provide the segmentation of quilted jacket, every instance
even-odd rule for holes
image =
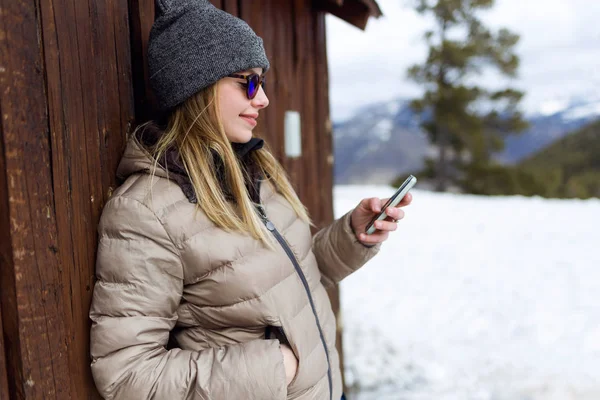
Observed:
[[[257,211],[279,244],[276,250],[269,250],[249,235],[224,231],[213,224],[185,195],[179,185],[158,165],[152,178],[153,160],[136,138],[131,138],[119,166],[118,175],[124,180],[104,207],[100,221],[95,284],[90,314],[92,320],[91,337],[92,372],[98,390],[106,399],[282,400],[286,399],[339,400],[342,393],[339,359],[335,344],[336,322],[326,289],[359,268],[379,251],[379,246],[369,248],[358,242],[350,227],[350,212],[312,236],[308,225],[298,218],[288,202],[266,180],[259,186]],[[286,384],[280,340],[287,341],[299,361],[297,373],[290,385]]]

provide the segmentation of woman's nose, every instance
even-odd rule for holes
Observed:
[[[269,104],[269,100],[262,86],[259,89],[259,91],[252,101],[252,106],[258,109],[262,109],[267,107]]]

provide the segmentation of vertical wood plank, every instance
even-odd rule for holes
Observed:
[[[239,17],[238,0],[223,0],[222,3],[222,9],[227,12],[235,16]]]
[[[2,20],[0,27],[0,59],[4,61],[0,74],[0,91],[2,95],[2,131],[4,166],[6,173],[9,224],[8,229],[10,254],[3,254],[2,283],[2,311],[7,367],[9,371],[9,386],[10,398],[20,399],[47,398],[70,399],[68,361],[66,344],[67,334],[63,319],[65,308],[62,293],[63,279],[58,251],[53,183],[54,178],[51,168],[47,105],[45,94],[44,65],[42,57],[39,6],[35,1],[19,2],[1,0]]]
[[[271,67],[267,75],[267,82],[265,90],[270,102],[270,106],[260,112],[259,125],[255,131],[256,135],[265,139],[267,147],[282,165],[285,161],[282,136],[283,132],[283,114],[280,94],[281,86],[280,74],[281,68],[281,58],[277,48],[278,40],[275,36],[273,27],[280,23],[279,18],[283,18],[281,11],[287,2],[283,2],[271,7],[268,0],[254,0],[251,5],[249,2],[238,1],[238,16],[249,24],[264,41],[265,51],[270,62]],[[269,23],[263,23],[264,19]]]
[[[87,328],[87,319],[81,312],[82,295],[79,284],[82,271],[89,268],[90,260],[86,258],[86,253],[94,253],[86,231],[92,232],[89,204],[82,205],[83,198],[89,198],[95,195],[90,192],[90,188],[98,187],[99,167],[89,171],[87,158],[88,150],[81,138],[88,138],[93,128],[85,123],[85,114],[90,112],[92,118],[97,119],[97,109],[85,101],[86,95],[81,88],[95,95],[95,86],[93,81],[83,81],[81,64],[94,68],[92,57],[85,51],[81,52],[78,45],[78,40],[82,39],[88,22],[78,14],[77,5],[41,0],[41,6],[46,60],[49,109],[52,140],[53,172],[56,178],[54,185],[56,204],[58,239],[58,253],[61,258],[65,284],[63,294],[67,302],[68,310],[64,316],[70,334],[67,340],[69,352],[69,363],[73,370],[68,376],[70,380],[71,398],[82,397],[83,391],[79,387],[78,382],[85,379],[84,372],[89,368],[83,363],[88,360],[83,340],[77,340],[77,333],[82,330],[81,324]],[[69,21],[81,21],[74,30],[68,29],[65,23]],[[88,49],[93,41],[89,35],[85,41]],[[87,181],[86,177],[93,181],[82,187],[82,181]]]
[[[288,13],[285,11],[288,7],[288,1],[275,6],[266,2],[263,7],[266,14],[265,18],[271,22],[268,27],[268,33],[263,36],[266,52],[271,64],[270,71],[268,72],[266,93],[270,100],[270,105],[264,112],[266,119],[266,128],[271,150],[280,163],[285,167],[287,159],[285,155],[283,135],[284,121],[284,113],[289,107],[286,94],[289,75],[291,71],[287,68],[286,37],[282,29],[283,25],[290,22]],[[293,175],[291,177],[292,185],[294,182]],[[291,176],[290,171],[286,169]]]
[[[13,270],[11,252],[9,204],[9,200],[6,173],[5,155],[3,141],[2,123],[0,121],[0,288],[2,296],[7,296],[14,297],[14,293],[8,293],[4,292],[4,288],[5,284],[1,283],[7,278],[12,281],[9,276],[9,272]],[[4,337],[5,332],[3,326],[2,300],[0,303],[0,399],[9,399],[9,370],[7,369],[6,354],[6,341]],[[2,112],[0,105],[0,116]],[[14,288],[14,283],[10,285]]]
[[[321,189],[319,183],[320,171],[318,171],[318,157],[320,157],[319,149],[315,145],[316,125],[318,116],[315,111],[315,103],[314,98],[318,88],[316,87],[315,74],[314,33],[312,29],[313,12],[312,11],[311,2],[304,0],[294,0],[294,7],[296,24],[294,28],[296,48],[295,54],[297,81],[297,92],[301,101],[302,117],[302,143],[303,151],[301,184],[303,188],[304,197],[310,206],[314,221],[317,226],[325,226],[321,210],[325,205],[318,201],[318,193]]]
[[[69,334],[67,339],[69,364],[70,396],[74,399],[99,397],[95,390],[89,367],[89,334],[90,322],[88,318],[95,269],[96,229],[102,207],[115,184],[115,171],[123,149],[126,135],[133,118],[133,102],[127,4],[122,2],[94,1],[40,0],[47,74],[49,121],[52,149],[52,164],[58,239],[58,249],[63,275],[63,295],[67,309],[63,316]]]
[[[326,36],[326,25],[325,13],[314,12],[312,18],[313,48],[315,71],[315,89],[313,101],[315,105],[316,121],[314,137],[315,145],[319,155],[316,160],[316,169],[319,174],[319,185],[321,189],[316,192],[319,203],[323,205],[322,210],[322,221],[326,224],[334,219],[333,206],[333,141],[332,126],[330,120],[329,85],[329,79]]]
[[[157,107],[157,103],[150,88],[147,64],[147,47],[149,35],[154,19],[155,12],[154,7],[154,0],[128,0],[131,25],[131,53],[133,88],[136,121],[135,125],[144,122],[152,118]]]
[[[298,196],[308,209],[312,218],[314,218],[314,208],[310,198],[310,194],[306,192],[305,182],[306,178],[306,160],[311,156],[305,152],[306,137],[309,133],[307,127],[306,112],[304,98],[313,88],[305,84],[303,66],[298,57],[299,43],[308,38],[298,36],[298,30],[302,25],[302,12],[296,1],[290,1],[287,10],[286,23],[280,27],[282,36],[285,39],[281,45],[284,49],[285,59],[284,57],[285,73],[283,86],[286,105],[285,110],[296,111],[300,113],[302,154],[300,158],[287,159],[285,165],[293,181]],[[282,142],[285,137],[282,131]]]
[[[320,189],[314,195],[322,205],[321,213],[322,223],[326,224],[334,219],[333,188],[333,141],[332,126],[330,118],[329,93],[329,76],[327,58],[326,23],[325,13],[315,11],[313,15],[314,49],[314,57],[316,68],[316,89],[314,101],[316,106],[317,119],[315,137],[319,155],[316,160],[316,168],[319,172]],[[338,322],[336,338],[336,345],[340,358],[340,366],[342,373],[342,383],[345,391],[344,361],[343,342],[343,330],[340,303],[340,287],[336,286],[328,290],[331,303]]]

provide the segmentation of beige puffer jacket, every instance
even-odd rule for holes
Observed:
[[[274,227],[273,234],[281,233],[282,246],[275,251],[268,250],[250,236],[226,232],[218,228],[186,198],[178,185],[166,177],[166,171],[159,169],[151,183],[152,161],[136,140],[131,139],[119,166],[118,175],[126,179],[105,205],[100,222],[95,286],[90,314],[92,320],[91,337],[92,372],[97,387],[103,397],[110,399],[282,400],[286,399],[339,400],[342,394],[339,360],[335,345],[336,321],[324,286],[336,283],[360,267],[378,252],[379,246],[368,248],[359,243],[351,231],[349,213],[311,237],[309,226],[297,218],[288,202],[264,182],[259,194],[267,217]],[[284,334],[299,361],[297,375],[287,388],[279,340],[264,338],[268,326]]]

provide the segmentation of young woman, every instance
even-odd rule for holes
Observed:
[[[398,207],[387,211],[391,218],[377,223],[378,232],[367,236],[363,230],[385,201],[377,198],[364,199],[356,208],[311,237],[309,216],[276,160],[253,133],[261,112],[270,104],[262,86],[269,64],[260,38],[242,21],[217,9],[204,0],[157,0],[157,17],[151,33],[148,52],[151,86],[167,118],[140,126],[129,141],[117,172],[123,183],[105,205],[98,230],[97,276],[90,313],[92,370],[96,386],[103,397],[110,399],[196,399],[200,400],[275,399],[341,399],[342,391],[339,360],[335,345],[336,323],[325,287],[334,285],[374,256],[404,213]],[[411,203],[409,194],[401,205]]]

